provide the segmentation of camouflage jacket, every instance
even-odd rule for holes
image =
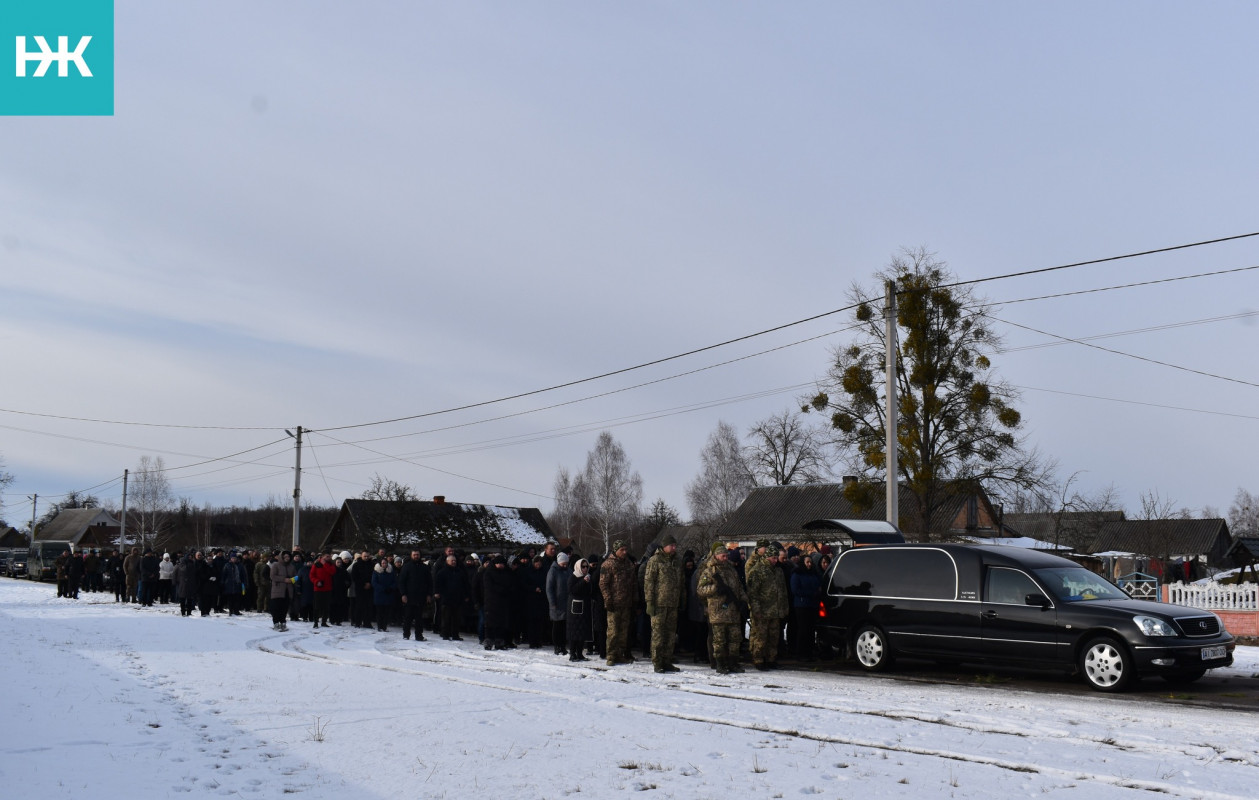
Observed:
[[[662,608],[679,608],[685,604],[685,575],[681,558],[675,553],[669,556],[662,548],[646,564],[644,584],[644,595],[647,605]]]
[[[619,559],[613,554],[605,560],[600,568],[599,587],[607,609],[613,611],[626,611],[633,609],[637,585],[635,564],[628,558]]]
[[[769,618],[782,618],[788,616],[790,609],[790,602],[788,588],[781,569],[764,557],[749,560],[746,571],[747,589],[750,601],[751,614],[756,617]]]
[[[722,563],[716,559],[710,559],[700,576],[697,587],[697,595],[706,601],[706,610],[710,624],[732,624],[741,622],[743,613],[742,608],[748,604],[747,594],[738,577],[737,570],[728,563]]]

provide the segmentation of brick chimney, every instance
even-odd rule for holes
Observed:
[[[433,497],[434,504],[444,504],[446,499],[444,495],[438,495]]]

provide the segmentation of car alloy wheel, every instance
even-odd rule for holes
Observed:
[[[1089,642],[1080,657],[1080,670],[1091,687],[1100,691],[1113,692],[1123,691],[1132,683],[1134,673],[1125,650],[1119,643],[1109,637],[1100,637]]]
[[[854,640],[854,652],[859,665],[868,671],[880,671],[887,668],[891,661],[890,652],[884,634],[879,628],[872,626],[865,626],[859,630]]]

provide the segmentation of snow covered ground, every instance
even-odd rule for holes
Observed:
[[[0,579],[0,654],[4,697],[0,738],[0,790],[5,798],[147,798],[228,795],[323,798],[598,798],[627,796],[692,798],[899,797],[1013,798],[1254,798],[1259,784],[1259,739],[1253,714],[1087,694],[1030,692],[1006,687],[891,681],[854,674],[756,673],[722,677],[697,666],[671,676],[656,675],[645,662],[606,670],[599,661],[575,666],[545,651],[484,652],[475,642],[405,642],[399,634],[292,624],[288,634],[272,632],[268,616],[181,618],[174,606],[143,609],[109,603],[103,595],[58,601],[52,586]],[[1259,648],[1240,648],[1233,672],[1244,687],[1259,686]]]

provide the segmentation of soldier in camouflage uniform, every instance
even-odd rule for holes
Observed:
[[[644,591],[647,613],[651,618],[651,652],[655,672],[662,673],[679,671],[673,662],[679,608],[685,605],[685,577],[682,561],[678,556],[676,539],[670,535],[662,540],[660,548],[647,563],[645,572]]]
[[[738,664],[743,611],[748,606],[748,598],[736,570],[729,562],[728,551],[719,543],[715,543],[710,559],[698,581],[697,594],[706,601],[708,617],[712,633],[712,649],[718,673],[743,672],[742,667]]]
[[[605,603],[607,622],[606,645],[607,665],[612,666],[619,663],[631,663],[635,660],[628,650],[628,634],[633,621],[633,611],[637,582],[635,565],[629,557],[627,544],[619,540],[612,543],[613,552],[600,566],[599,587]]]
[[[790,608],[787,585],[777,564],[779,552],[773,546],[765,548],[764,555],[749,558],[746,574],[748,595],[750,602],[750,650],[754,666],[761,671],[777,667],[777,652],[781,620],[788,615]]]

